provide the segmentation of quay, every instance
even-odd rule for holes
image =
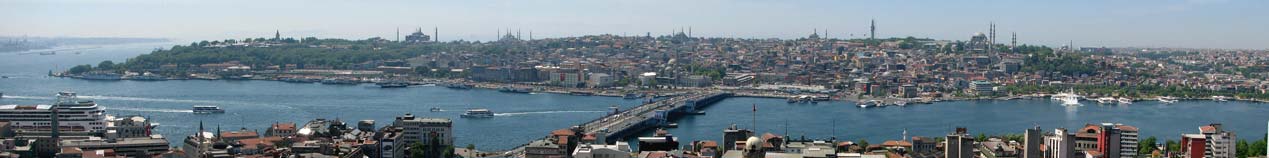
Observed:
[[[680,95],[676,95],[663,99],[654,101],[577,125],[585,134],[594,134],[598,137],[605,137],[608,143],[618,141],[626,137],[636,135],[640,132],[649,129],[663,126],[668,124],[670,120],[694,113],[701,109],[734,95],[733,93],[727,92],[704,92],[702,93],[692,93]],[[527,144],[500,153],[499,157],[524,157],[516,155],[523,155]]]

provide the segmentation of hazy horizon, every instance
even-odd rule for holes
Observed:
[[[377,2],[281,0],[260,2],[237,0],[222,1],[74,0],[13,0],[0,2],[0,32],[0,36],[165,38],[181,41],[236,39],[252,37],[271,37],[276,29],[285,37],[305,37],[363,39],[373,37],[393,39],[399,27],[403,36],[422,26],[425,33],[432,34],[432,28],[440,28],[440,40],[488,41],[495,39],[499,30],[518,30],[527,38],[531,30],[536,39],[604,34],[625,35],[664,35],[681,28],[691,28],[696,37],[774,38],[788,39],[806,37],[814,30],[831,32],[830,38],[866,38],[869,20],[877,19],[877,38],[912,37],[946,40],[966,40],[976,32],[988,32],[988,23],[997,23],[997,43],[1008,43],[1012,32],[1018,32],[1018,43],[1057,46],[1073,41],[1076,46],[1259,49],[1269,49],[1269,21],[1260,10],[1269,10],[1269,1],[1231,0],[1083,0],[1052,2],[972,0],[968,1],[811,1],[780,2],[768,1],[605,1],[601,2],[568,0],[550,1],[387,1]]]

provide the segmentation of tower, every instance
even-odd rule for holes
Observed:
[[[438,27],[434,27],[434,32],[433,36],[434,42],[439,42],[439,40]]]
[[[875,23],[875,19],[872,19],[871,22],[870,27],[870,31],[869,36],[870,34],[870,39],[875,39],[875,34],[876,28]]]
[[[988,53],[994,53],[995,50],[994,47],[996,36],[995,26],[994,22],[990,22],[989,24],[989,28],[988,47]]]
[[[1011,46],[1010,44],[1011,49],[1015,49],[1016,47],[1017,41],[1016,41],[1017,39],[1016,32],[1011,32]]]
[[[400,30],[398,26],[396,29],[395,41],[400,42]]]
[[[274,40],[278,40],[282,39],[280,37],[280,30],[275,30],[275,36]]]

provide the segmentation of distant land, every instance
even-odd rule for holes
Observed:
[[[115,37],[22,37],[0,36],[0,53],[11,52],[17,52],[33,50],[54,48],[59,46],[82,45],[101,45],[120,44],[139,43],[162,42],[166,42],[170,41],[169,39],[157,38],[137,38]]]

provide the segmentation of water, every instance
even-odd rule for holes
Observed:
[[[479,148],[488,150],[507,149],[544,136],[552,130],[563,128],[602,116],[609,106],[618,105],[624,109],[639,104],[639,100],[625,100],[613,97],[502,93],[491,90],[457,90],[440,87],[415,87],[400,89],[383,89],[368,85],[347,86],[287,83],[268,81],[94,81],[43,77],[50,70],[60,70],[79,64],[95,64],[103,60],[122,61],[158,47],[171,47],[165,43],[105,46],[101,48],[82,50],[83,54],[62,53],[47,56],[0,53],[0,75],[11,77],[0,80],[0,89],[5,95],[0,104],[46,104],[52,101],[54,92],[67,90],[79,92],[82,98],[95,100],[114,115],[145,115],[162,124],[155,132],[166,136],[174,144],[197,130],[198,121],[205,122],[207,130],[214,130],[218,124],[222,130],[250,129],[263,130],[273,122],[293,122],[300,124],[316,118],[339,119],[351,123],[365,119],[374,119],[381,126],[390,123],[393,117],[406,113],[429,117],[453,118],[456,144],[474,144]],[[1195,133],[1198,126],[1218,121],[1245,139],[1261,138],[1265,131],[1265,121],[1269,119],[1269,105],[1241,102],[1184,101],[1176,104],[1163,105],[1152,102],[1142,102],[1126,106],[1099,106],[1088,102],[1088,106],[1069,108],[1044,100],[988,101],[968,101],[869,109],[859,109],[841,102],[822,102],[818,104],[786,104],[783,99],[731,98],[706,108],[707,115],[690,116],[677,121],[680,127],[668,130],[683,140],[721,140],[721,130],[732,124],[749,128],[754,116],[751,105],[758,104],[758,131],[816,138],[835,136],[841,140],[867,139],[871,142],[899,139],[905,128],[910,135],[942,136],[956,127],[968,127],[972,133],[1020,133],[1023,129],[1038,125],[1048,130],[1058,127],[1076,129],[1087,123],[1118,122],[1140,127],[1143,137],[1154,136],[1174,139],[1181,133]],[[493,119],[464,119],[457,116],[467,108],[489,108],[496,113]],[[192,105],[216,105],[228,110],[226,114],[196,115],[189,110]],[[441,107],[444,112],[428,112],[431,107]]]

